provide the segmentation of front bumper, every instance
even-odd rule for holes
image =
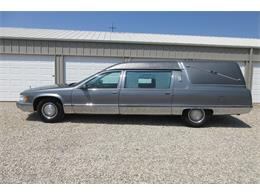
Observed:
[[[25,112],[34,112],[33,105],[34,104],[30,103],[18,102],[20,101],[16,102],[16,106],[20,109]]]

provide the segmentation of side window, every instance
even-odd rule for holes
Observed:
[[[117,88],[120,78],[120,71],[116,71],[118,72],[111,72],[102,74],[91,80],[86,84],[88,88]]]
[[[126,74],[125,84],[125,88],[139,88],[166,89],[170,88],[171,78],[172,72],[170,71],[127,71]]]

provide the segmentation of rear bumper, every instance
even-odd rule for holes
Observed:
[[[244,114],[249,113],[252,109],[252,107],[231,107],[229,108],[213,108],[213,114],[218,115],[223,115],[227,114],[231,115]]]
[[[18,108],[25,112],[34,112],[33,105],[30,103],[16,102],[16,104],[17,108]]]

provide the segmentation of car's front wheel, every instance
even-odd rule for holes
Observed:
[[[39,102],[37,109],[37,111],[39,115],[44,122],[53,123],[58,122],[62,120],[64,116],[63,106],[62,105],[58,100],[50,98],[51,99],[44,99]]]
[[[202,109],[189,109],[184,111],[182,117],[185,123],[189,126],[196,127],[200,127],[206,124],[210,118],[212,114],[211,111]]]

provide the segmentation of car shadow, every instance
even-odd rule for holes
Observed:
[[[115,124],[142,125],[165,126],[184,126],[181,116],[154,116],[132,115],[99,115],[77,114],[67,114],[62,122],[64,123],[68,122],[73,123],[87,123],[110,124]],[[251,128],[251,126],[239,119],[234,116],[213,116],[211,120],[207,124],[204,128],[211,127],[222,127],[245,128]],[[28,121],[41,121],[41,120],[37,113],[30,113],[27,118]]]

